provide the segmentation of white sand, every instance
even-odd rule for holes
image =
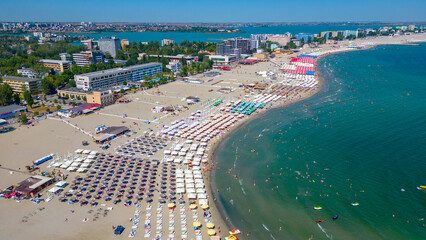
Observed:
[[[109,126],[127,126],[131,128],[131,138],[123,136],[111,141],[111,148],[104,152],[113,153],[116,147],[143,133],[150,128],[156,131],[161,128],[163,124],[169,124],[173,121],[189,116],[193,112],[202,108],[200,103],[189,106],[189,110],[182,112],[175,116],[152,112],[151,109],[157,105],[166,106],[186,105],[181,99],[188,96],[198,96],[203,101],[220,97],[227,100],[239,98],[243,98],[246,93],[243,88],[238,87],[241,83],[264,82],[270,82],[256,75],[256,71],[277,71],[278,67],[271,63],[260,63],[250,66],[243,66],[215,77],[194,76],[206,82],[202,84],[192,84],[181,82],[175,82],[144,92],[126,95],[128,99],[133,99],[132,103],[112,105],[94,114],[67,120],[88,132],[94,132],[95,127],[102,124]],[[114,205],[114,210],[108,213],[104,218],[102,213],[97,221],[93,221],[96,213],[101,206],[94,208],[88,206],[70,205],[59,202],[56,198],[47,203],[35,204],[29,201],[16,202],[12,200],[0,199],[0,210],[2,214],[0,218],[0,239],[109,239],[126,238],[131,228],[131,224],[128,219],[133,216],[136,206],[126,207],[121,204],[117,205],[107,202],[108,206]],[[26,172],[25,166],[42,157],[52,153],[63,155],[80,148],[96,150],[101,151],[98,145],[94,143],[90,137],[60,121],[47,119],[41,121],[33,126],[22,126],[11,132],[0,134],[0,165],[0,188],[4,188],[17,183],[29,176]],[[397,44],[404,43],[408,40],[426,40],[426,33],[417,35],[394,37],[379,37],[361,40],[343,42],[336,45],[321,45],[319,49],[307,49],[300,53],[340,51],[346,50],[346,46],[372,43],[381,44]],[[226,236],[226,227],[216,210],[212,207],[213,221],[216,226],[221,226],[222,237]],[[143,240],[143,227],[145,216],[144,210],[146,205],[142,204],[141,221],[135,237]],[[186,210],[189,239],[194,238],[194,231],[192,227],[192,217],[190,211]],[[180,223],[179,210],[177,207],[174,211],[175,218],[176,240],[180,235]],[[121,236],[113,236],[112,225],[123,225],[126,229]],[[163,216],[163,229],[168,229],[168,220],[169,212],[164,205]],[[231,87],[235,90],[229,94],[222,94],[215,92],[221,87]],[[289,61],[291,56],[278,56],[274,61],[279,63]],[[202,226],[203,239],[208,239],[206,234],[207,228]],[[198,215],[204,225],[201,209],[197,209]],[[151,158],[162,159],[161,151]],[[88,141],[91,145],[83,147],[81,141]],[[156,213],[156,199],[151,210]],[[156,217],[154,213],[151,221],[156,223]],[[41,166],[41,170],[46,170],[46,163]],[[81,222],[86,216],[90,220],[86,222]],[[143,120],[150,120],[151,124],[144,123]],[[28,216],[26,224],[21,221]],[[77,174],[72,173],[70,180]],[[123,118],[124,114],[128,114],[128,118]],[[157,227],[153,224],[153,233]],[[45,207],[42,211],[36,209]],[[48,195],[44,191],[44,198]],[[69,222],[64,222],[67,217]],[[164,239],[168,234],[163,234]],[[14,174],[10,174],[11,168]],[[75,210],[74,214],[69,210]],[[214,201],[210,200],[211,206]]]

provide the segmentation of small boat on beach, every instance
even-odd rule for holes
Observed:
[[[359,203],[357,202],[355,202],[350,204],[353,206],[359,206]]]
[[[314,209],[317,210],[322,210],[322,207],[320,206],[315,206]]]
[[[331,219],[336,220],[340,217],[337,215],[335,216]]]
[[[317,223],[321,223],[325,220],[319,219],[317,219],[316,221]]]

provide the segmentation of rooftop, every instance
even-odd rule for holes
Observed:
[[[22,106],[14,104],[6,106],[1,106],[0,109],[0,116],[5,114],[6,113],[14,112],[24,110],[26,110],[26,106]]]
[[[70,64],[73,62],[69,61],[58,60],[52,59],[43,59],[39,61],[42,63],[48,63],[63,64]]]
[[[109,127],[106,129],[100,132],[95,138],[96,141],[103,142],[107,140],[112,137],[114,137],[121,134],[126,132],[129,131],[129,128],[122,126],[118,127]]]
[[[39,81],[42,79],[30,78],[25,77],[9,76],[6,75],[2,77],[4,81],[5,80],[12,80],[19,81],[30,82]]]
[[[41,175],[34,175],[36,176],[32,176],[17,184],[20,186],[24,186],[28,188],[34,189],[42,185],[51,180],[53,179],[49,177],[39,176]]]
[[[74,92],[85,93],[89,93],[92,91],[86,91],[82,89],[75,87],[68,87],[70,88],[66,88],[58,89],[58,90],[63,91]]]
[[[108,74],[116,73],[121,72],[128,71],[128,69],[122,68],[112,68],[114,69],[110,69],[99,71],[88,73],[76,75],[76,76],[80,76],[93,77],[100,76]]]
[[[126,69],[130,70],[139,68],[144,67],[159,65],[160,64],[161,66],[161,63],[156,62],[152,62],[150,63],[142,64],[130,66],[125,68]]]

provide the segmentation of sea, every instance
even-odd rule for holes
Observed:
[[[318,61],[319,72],[325,82],[319,93],[306,100],[281,108],[269,110],[237,128],[233,133],[222,140],[214,152],[213,199],[219,205],[220,210],[231,226],[241,230],[240,239],[346,239],[397,239],[426,239],[426,191],[417,190],[417,186],[426,184],[426,43],[417,46],[389,45],[378,46],[367,50],[347,52],[327,56]],[[324,220],[320,224],[315,220]],[[313,208],[322,207],[321,211]]]
[[[317,34],[323,31],[355,30],[359,28],[372,28],[376,29],[380,27],[379,25],[375,26],[342,25],[297,25],[282,26],[260,27],[243,27],[237,28],[245,32],[243,33],[205,33],[183,32],[123,32],[101,33],[90,33],[68,34],[74,36],[84,36],[96,39],[97,40],[102,37],[108,37],[115,36],[121,39],[127,39],[131,42],[138,42],[161,41],[163,39],[171,39],[179,43],[184,40],[190,41],[213,42],[219,42],[225,39],[236,37],[250,38],[251,34],[282,34],[289,32],[294,35],[300,33],[306,33]]]

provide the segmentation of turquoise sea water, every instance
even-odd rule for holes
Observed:
[[[247,239],[246,234],[250,231],[250,239],[426,239],[426,191],[417,191],[416,186],[426,185],[426,43],[419,46],[380,46],[369,50],[343,53],[322,58],[318,64],[319,70],[326,82],[320,92],[311,98],[284,108],[271,110],[240,127],[231,135],[222,141],[214,154],[215,166],[214,184],[219,192],[215,196],[233,225],[244,232],[243,239]],[[351,206],[352,202],[359,202],[359,207]],[[313,206],[321,206],[323,210],[314,210]],[[316,219],[324,219],[323,223],[316,223]],[[337,220],[331,220],[334,215],[340,216]]]
[[[193,41],[214,42],[218,42],[228,38],[239,37],[244,37],[249,38],[251,34],[282,34],[289,32],[293,34],[302,33],[310,33],[315,34],[324,31],[353,30],[360,28],[377,28],[380,26],[342,26],[320,25],[315,25],[311,26],[286,26],[264,27],[244,27],[238,28],[246,32],[244,33],[214,33],[210,34],[185,32],[132,32],[110,33],[75,34],[69,34],[76,36],[82,35],[97,39],[101,37],[107,37],[116,36],[121,39],[127,39],[131,42],[139,42],[160,41],[163,39],[172,39],[179,43],[184,40]]]

